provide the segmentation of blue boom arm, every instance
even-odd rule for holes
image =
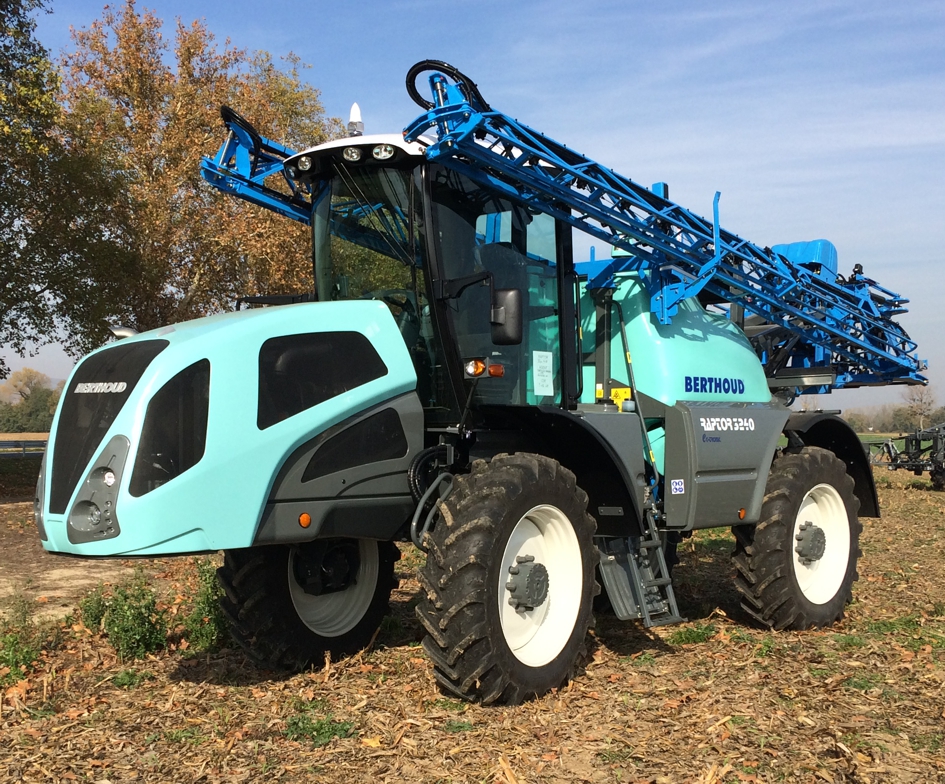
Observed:
[[[651,296],[651,310],[662,323],[670,323],[680,301],[705,290],[762,318],[791,338],[779,342],[798,366],[831,365],[837,376],[831,387],[897,383],[926,383],[920,372],[926,365],[915,355],[916,345],[892,317],[906,312],[907,300],[879,286],[857,267],[849,279],[827,277],[767,248],[757,246],[719,227],[717,193],[711,222],[662,197],[662,188],[647,189],[487,106],[473,83],[454,70],[452,80],[437,72],[429,78],[435,102],[417,101],[429,109],[403,130],[407,141],[422,141],[421,134],[433,130],[437,140],[425,148],[426,157],[460,172],[483,185],[566,222],[627,253],[597,267],[588,283],[588,289],[612,287],[616,273],[631,271],[639,274]],[[418,99],[412,80],[420,70],[415,66],[408,77],[408,90]]]
[[[221,115],[229,133],[214,158],[204,157],[201,162],[201,174],[208,183],[220,190],[305,224],[309,224],[311,219],[311,205],[284,169],[284,161],[295,154],[294,150],[259,135],[251,125],[234,110],[223,105]],[[264,181],[273,175],[280,175],[286,184],[287,192],[267,186]]]

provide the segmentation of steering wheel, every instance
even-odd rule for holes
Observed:
[[[489,112],[491,108],[482,96],[474,82],[455,67],[443,61],[430,59],[418,62],[409,69],[406,78],[406,86],[408,94],[414,102],[424,109],[429,110],[433,108],[434,104],[422,97],[416,86],[417,77],[424,72],[434,71],[442,73],[449,77],[460,86],[467,100],[474,109],[481,112]]]

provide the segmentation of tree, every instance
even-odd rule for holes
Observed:
[[[907,386],[902,394],[915,427],[922,430],[929,422],[930,416],[936,407],[935,392],[928,386],[917,386]]]
[[[108,191],[108,180],[97,177],[97,162],[72,153],[55,133],[60,113],[56,100],[59,78],[42,46],[35,39],[35,13],[42,9],[44,0],[9,0],[0,16],[0,159],[0,272],[0,342],[23,355],[28,342],[40,344],[61,338],[75,354],[100,341],[105,326],[103,302],[116,295],[124,261],[117,256],[111,213],[101,211],[96,194]],[[10,370],[0,358],[0,378],[5,378]]]
[[[314,145],[340,133],[341,122],[325,118],[317,90],[301,82],[299,59],[290,54],[282,71],[265,52],[250,54],[227,45],[219,52],[210,33],[199,21],[186,26],[178,20],[172,52],[162,37],[162,23],[151,11],[138,12],[134,0],[128,0],[117,10],[107,6],[101,20],[73,34],[75,48],[63,60],[63,132],[71,148],[110,163],[109,181],[120,181],[123,186],[112,202],[126,221],[115,235],[136,266],[134,278],[126,279],[121,300],[112,304],[117,318],[141,330],[228,309],[239,294],[299,292],[312,289],[308,234],[304,227],[214,191],[199,177],[199,153],[212,154],[224,136],[218,106],[227,102],[257,124],[262,133],[294,147]]]
[[[0,386],[0,399],[6,399],[11,402],[26,401],[36,390],[50,387],[50,380],[48,376],[31,368],[23,368],[12,373],[7,381]]]
[[[46,432],[50,429],[57,404],[63,387],[62,382],[55,389],[50,386],[50,380],[47,375],[30,368],[24,368],[12,373],[7,381],[0,388],[0,432]]]

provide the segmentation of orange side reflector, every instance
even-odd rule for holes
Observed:
[[[504,377],[504,366],[500,364],[490,364],[488,367],[488,375],[491,377]]]
[[[303,512],[299,517],[299,525],[303,528],[308,528],[311,524],[311,518],[310,514]]]
[[[746,514],[746,510],[745,508],[741,508],[738,512],[738,517],[741,521],[745,518]]]

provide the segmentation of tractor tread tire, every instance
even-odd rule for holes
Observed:
[[[577,486],[574,474],[550,458],[532,454],[498,454],[490,461],[474,460],[469,474],[456,477],[451,494],[440,504],[441,518],[423,542],[429,556],[418,577],[424,593],[415,612],[426,634],[422,644],[434,665],[434,677],[443,690],[464,700],[486,704],[515,704],[563,685],[573,676],[575,667],[586,655],[585,637],[592,620],[591,600],[599,590],[594,576],[599,554],[592,539],[597,523],[587,512],[587,494]],[[546,503],[553,503],[569,517],[581,548],[583,575],[582,599],[570,638],[559,655],[546,666],[530,668],[518,661],[505,643],[498,616],[496,592],[499,565],[508,532],[520,519],[509,511]]]
[[[298,672],[323,662],[325,654],[344,655],[355,653],[369,643],[384,616],[389,612],[389,595],[399,585],[394,573],[394,565],[401,553],[392,542],[378,542],[379,569],[377,585],[372,603],[354,628],[337,637],[324,637],[316,634],[303,624],[297,614],[288,590],[288,560],[291,550],[289,546],[279,545],[224,551],[224,564],[217,571],[218,580],[223,590],[219,603],[233,639],[253,663],[263,669]]]
[[[789,629],[800,630],[830,625],[843,617],[845,606],[852,600],[852,585],[857,579],[856,562],[861,553],[858,539],[863,528],[856,515],[860,503],[854,493],[854,480],[847,474],[845,464],[830,451],[817,447],[806,447],[785,453],[774,462],[768,478],[760,519],[757,524],[732,527],[736,542],[732,557],[735,568],[735,584],[740,596],[742,609],[761,625],[778,630]],[[846,574],[834,597],[824,604],[814,604],[807,600],[797,583],[794,573],[794,527],[799,507],[806,493],[820,483],[830,484],[839,494],[846,510],[850,526],[851,548]]]

